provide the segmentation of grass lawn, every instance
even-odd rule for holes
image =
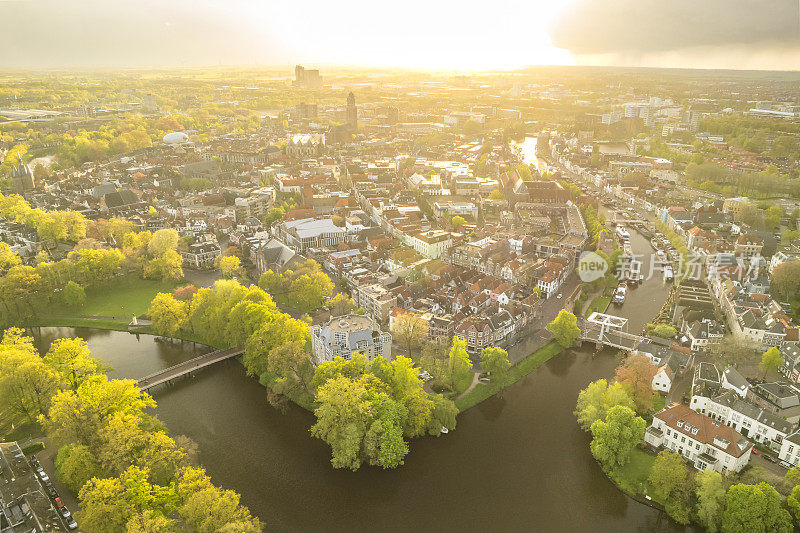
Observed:
[[[10,424],[5,424],[5,420],[3,426],[0,430],[2,433],[0,440],[11,442],[12,441],[25,441],[31,439],[42,437],[44,434],[40,426],[34,423],[25,423],[21,425],[17,425],[12,431]]]
[[[611,300],[611,297],[607,296],[600,295],[592,300],[584,313],[584,317],[588,317],[593,312],[605,312]]]
[[[127,324],[134,313],[138,316],[145,313],[155,295],[160,292],[172,292],[176,287],[186,284],[178,282],[165,282],[154,280],[144,280],[134,276],[127,276],[114,280],[105,287],[87,291],[87,298],[83,306],[74,308],[63,305],[53,306],[50,314],[55,315],[80,316],[93,316],[116,317]]]
[[[540,349],[534,352],[518,363],[510,368],[504,379],[492,382],[488,384],[479,384],[470,392],[455,401],[457,407],[461,412],[477,404],[516,382],[537,368],[557,354],[565,350],[555,341],[551,341]]]
[[[651,491],[647,480],[655,460],[655,457],[637,448],[632,451],[630,462],[611,476],[624,491],[631,494],[650,493]]]
[[[665,407],[666,401],[666,397],[662,394],[656,392],[653,396],[652,405],[653,413],[657,413]]]

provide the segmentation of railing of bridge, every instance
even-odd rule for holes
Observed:
[[[181,376],[193,371],[242,354],[244,350],[241,346],[227,349],[214,351],[177,364],[140,378],[137,383],[138,388],[143,390]]]

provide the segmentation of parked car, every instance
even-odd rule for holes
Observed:
[[[56,504],[57,508],[61,509],[60,508],[65,506],[64,502],[62,501],[60,497],[56,497],[55,496],[54,501]]]
[[[43,471],[39,472],[38,473],[42,481],[47,482],[49,481],[49,476]]]
[[[73,530],[74,530],[77,528],[77,524],[74,519],[70,519],[68,523],[67,524],[68,529]]]
[[[62,516],[66,519],[72,518],[71,517],[71,513],[67,507],[65,506],[60,508],[60,512]]]
[[[763,454],[764,459],[768,461],[773,463],[777,463],[777,458],[769,454]]]
[[[30,455],[29,458],[30,462],[35,465],[39,465],[39,462],[35,455]]]
[[[791,469],[793,468],[791,464],[785,461],[781,460],[779,463],[779,465],[787,469]]]
[[[48,487],[48,492],[51,498],[55,498],[59,497],[59,493],[57,491],[54,487]]]

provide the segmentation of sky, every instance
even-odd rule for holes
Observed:
[[[512,69],[533,65],[599,65],[800,70],[800,0],[405,0],[401,2],[374,0],[63,0],[0,0],[0,67],[126,67],[243,65],[324,67],[324,65],[432,69],[451,71]]]

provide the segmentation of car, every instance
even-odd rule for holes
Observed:
[[[74,530],[77,528],[77,524],[74,519],[70,519],[70,520],[67,524],[68,529],[73,530]]]
[[[59,511],[64,518],[67,519],[71,518],[71,513],[67,507],[65,506],[63,507],[61,507]]]
[[[773,463],[777,463],[777,459],[773,456],[768,454],[763,454],[763,458],[768,461]]]
[[[791,464],[785,461],[781,460],[779,463],[779,465],[787,469],[792,469],[793,467]]]
[[[556,297],[558,299],[562,299],[563,296],[562,293],[558,293]]]
[[[754,448],[753,447],[752,453],[756,455],[759,455],[760,453],[758,449]]]
[[[42,473],[44,470],[42,466],[36,464],[35,469],[37,473]]]
[[[59,493],[57,491],[54,487],[49,487],[48,490],[48,492],[51,498],[55,498],[59,497]]]
[[[64,502],[62,501],[60,497],[56,497],[55,499],[54,497],[54,502],[55,502],[57,507],[60,509],[60,508],[65,506]]]
[[[35,465],[39,465],[39,462],[35,455],[30,455],[29,458],[30,462]]]
[[[49,481],[49,477],[46,473],[42,471],[43,472],[38,472],[39,476],[40,477],[42,481],[47,482]]]

